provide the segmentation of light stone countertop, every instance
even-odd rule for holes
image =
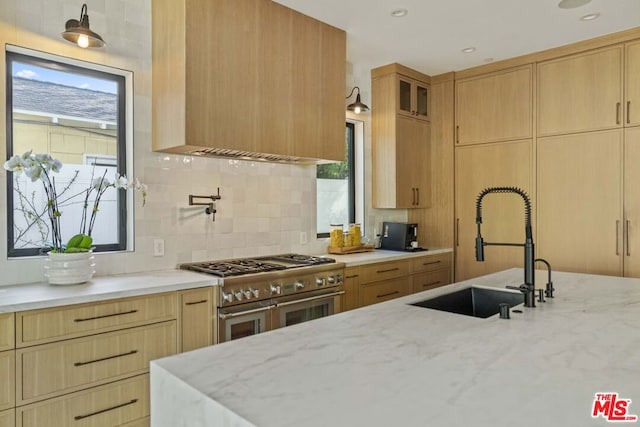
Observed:
[[[63,286],[57,285],[49,285],[47,282],[0,287],[0,313],[21,311],[100,301],[113,299],[216,285],[219,283],[219,279],[213,276],[182,270],[173,269],[132,274],[94,277],[91,281],[84,284]]]
[[[406,305],[420,300],[473,285],[501,287],[522,284],[523,270],[513,269],[324,318],[151,362],[151,417],[153,427],[238,426],[282,427],[293,426],[385,426],[521,426],[607,426],[607,420],[591,417],[594,395],[599,392],[618,392],[623,399],[630,399],[629,416],[640,414],[640,279],[555,272],[553,278],[557,296],[504,320],[496,316],[482,319]],[[537,272],[538,287],[544,287],[546,273]]]
[[[453,249],[449,248],[447,249],[434,249],[425,251],[413,252],[394,251],[377,249],[373,251],[341,255],[335,254],[321,254],[324,256],[336,259],[336,261],[345,263],[347,267],[355,266],[388,261],[393,261],[431,255],[435,255],[443,253],[451,253]]]

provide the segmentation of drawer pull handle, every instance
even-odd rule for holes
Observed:
[[[423,287],[431,286],[434,285],[439,284],[442,282],[440,281],[434,281],[436,282],[426,283],[428,284],[423,284]]]
[[[206,299],[202,300],[194,302],[187,302],[184,304],[188,306],[191,305],[195,305],[202,304],[208,302],[208,301],[209,300]]]
[[[394,268],[385,270],[378,270],[377,273],[382,273],[391,272],[399,270],[399,267]]]
[[[435,261],[423,263],[423,266],[434,265],[434,264],[438,264],[442,261],[439,260],[437,261]]]
[[[74,418],[76,421],[80,420],[96,415],[100,414],[117,409],[130,405],[134,404],[138,402],[138,399],[133,399],[128,402],[111,407],[94,412],[88,414],[75,416]]]
[[[98,316],[87,318],[80,318],[74,319],[74,322],[83,322],[87,321],[100,319],[118,316],[136,313],[139,311],[137,310],[131,310],[129,311],[116,313]]]
[[[89,361],[83,362],[75,362],[73,365],[77,367],[86,365],[103,361],[135,354],[138,353],[138,350],[133,350],[126,353],[119,354]]]
[[[349,276],[345,276],[345,279],[350,279],[360,277],[357,275],[353,275]]]
[[[381,298],[400,293],[397,290],[395,291],[384,294],[378,295],[375,297],[380,298]]]

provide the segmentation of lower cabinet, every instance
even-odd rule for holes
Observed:
[[[213,306],[214,308],[212,287],[179,292],[180,306],[180,330],[179,351],[184,352],[211,345],[213,341],[214,332],[213,327]]]
[[[10,409],[8,410],[0,411],[0,427],[13,427],[16,425],[15,422],[15,411],[14,409]]]
[[[2,379],[0,382],[0,411],[9,409],[15,406],[15,352],[11,350],[9,351],[0,352],[0,379]],[[0,421],[0,426],[4,425]],[[4,413],[0,412],[0,416]]]
[[[94,427],[111,427],[125,425],[129,426],[138,425],[148,425],[148,418],[150,413],[149,394],[149,375],[145,374],[124,380],[36,403],[17,408],[16,419],[16,425],[22,427],[59,427],[63,426]]]
[[[385,301],[445,285],[451,283],[451,269],[452,253],[441,253],[408,258],[394,261],[388,261],[357,266],[353,266],[345,268],[344,285],[345,294],[343,300],[344,311]]]
[[[386,280],[385,281],[362,285],[360,289],[360,294],[359,298],[360,306],[364,306],[393,299],[410,294],[412,289],[410,277],[402,277],[402,278]]]

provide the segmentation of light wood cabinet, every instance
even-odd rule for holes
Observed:
[[[448,269],[433,271],[416,274],[412,276],[412,292],[415,293],[437,288],[451,283],[451,270]]]
[[[15,421],[15,411],[14,409],[10,409],[8,410],[0,411],[0,427],[14,427],[16,426]]]
[[[100,303],[92,303],[16,313],[17,347],[21,347],[64,339],[137,326],[150,323],[176,319],[177,306],[175,293],[167,293],[148,296],[115,300]]]
[[[264,153],[292,159],[304,158],[344,161],[345,80],[346,70],[346,33],[338,29],[268,0],[154,0],[152,8],[153,109],[152,114],[153,150],[168,152],[198,152],[216,155],[246,155]]]
[[[121,381],[37,403],[17,408],[17,425],[23,427],[54,427],[67,426],[90,427],[110,427],[124,425],[136,425],[142,419],[149,418],[149,375],[145,374]]]
[[[397,114],[421,120],[429,120],[429,115],[430,111],[429,104],[429,85],[422,81],[417,80],[401,74],[396,74],[397,96]]]
[[[114,380],[124,377],[148,372],[150,361],[171,355],[176,353],[176,320],[157,324],[96,335],[21,349],[17,351],[18,393],[18,404],[23,404]]]
[[[523,248],[491,246],[485,247],[485,262],[477,262],[475,258],[475,238],[477,233],[476,218],[476,201],[479,193],[487,187],[506,186],[520,187],[532,197],[532,140],[497,143],[456,147],[455,152],[456,160],[455,171],[456,227],[455,280],[459,281],[514,267],[523,266]],[[486,242],[506,242],[525,243],[524,203],[520,196],[513,194],[491,194],[484,198],[482,209],[483,220],[482,233]]]
[[[368,284],[361,285],[359,296],[359,300],[360,306],[365,306],[397,298],[408,295],[412,292],[412,282],[410,276],[405,276],[407,277],[396,278]]]
[[[623,226],[624,232],[624,277],[640,277],[640,127],[625,128],[624,143],[624,222]]]
[[[430,123],[425,120],[429,117],[413,110],[407,113],[401,105],[425,104],[426,106],[415,108],[428,108],[428,84],[415,78],[410,78],[401,73],[417,76],[422,75],[398,64],[391,64],[371,71],[372,79],[372,205],[377,208],[424,208],[429,206],[431,197],[429,184],[430,158]],[[418,102],[411,96],[400,95],[403,82],[406,86],[407,93],[418,93]],[[428,80],[429,76],[423,75],[423,80]]]
[[[623,47],[619,45],[609,47],[548,61],[538,64],[538,136],[545,136],[568,133],[600,130],[621,127],[623,122]]]
[[[344,273],[343,288],[345,292],[342,305],[343,311],[351,310],[359,307],[360,270],[360,269],[357,265],[353,267],[346,267]]]
[[[15,348],[15,338],[14,331],[15,327],[14,322],[14,313],[4,313],[0,315],[0,351],[11,349]]]
[[[554,270],[601,274],[620,275],[622,271],[623,232],[622,215],[622,182],[623,130],[604,131],[538,139],[538,166],[537,177],[538,185],[537,254],[550,262]]]
[[[6,410],[15,406],[15,352],[13,350],[9,351],[0,352],[0,411]]]
[[[624,108],[625,126],[633,126],[640,125],[640,78],[637,77],[640,76],[640,40],[626,45],[625,54],[625,103]]]
[[[455,93],[456,105],[456,144],[462,145],[532,138],[533,87],[532,70],[531,64],[523,67],[460,80],[456,81]]]
[[[444,253],[440,254],[432,254],[392,261],[381,262],[352,267],[348,267],[345,271],[345,305],[350,309],[390,300],[413,293],[445,285],[451,283],[451,253]]]
[[[179,351],[184,352],[207,346],[213,344],[213,312],[214,308],[212,287],[179,292],[180,305],[180,340]]]

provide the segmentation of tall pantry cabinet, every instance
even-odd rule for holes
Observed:
[[[640,189],[637,185],[640,166],[638,139],[640,119],[636,118],[634,106],[640,104],[640,42],[630,42],[538,63],[538,73],[537,208],[537,253],[548,259],[556,270],[640,277],[640,257],[637,253],[640,225]]]
[[[455,251],[456,261],[455,280],[462,280],[517,266],[522,266],[524,257],[521,248],[493,246],[485,248],[485,262],[477,262],[475,258],[476,214],[476,200],[479,193],[487,187],[502,186],[516,186],[531,194],[533,181],[532,116],[533,102],[532,65],[456,80],[455,88],[456,111],[455,178]],[[483,235],[487,242],[504,242],[525,243],[524,202],[519,196],[511,194],[490,194],[483,200]]]

